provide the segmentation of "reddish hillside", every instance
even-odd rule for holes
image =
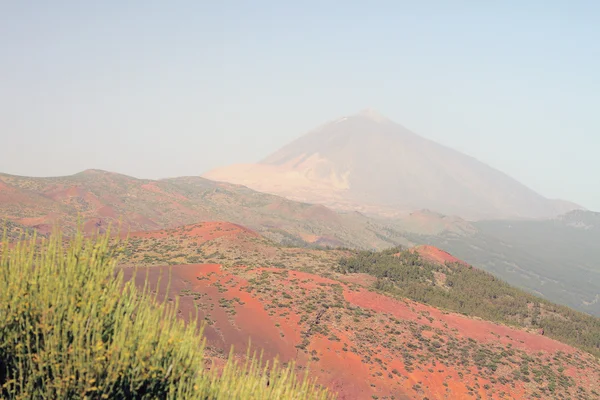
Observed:
[[[340,399],[471,399],[530,398],[551,392],[572,399],[580,389],[588,393],[600,392],[600,374],[597,360],[588,354],[546,337],[488,322],[469,318],[410,301],[400,301],[367,290],[351,283],[347,284],[307,273],[276,268],[224,267],[214,264],[200,264],[149,268],[138,271],[135,281],[140,285],[149,277],[151,282],[161,281],[160,292],[164,295],[170,280],[168,296],[172,300],[179,294],[181,315],[186,319],[199,307],[199,317],[207,322],[206,333],[210,352],[216,357],[227,353],[231,344],[242,356],[250,339],[255,348],[264,349],[267,357],[279,356],[284,363],[295,359],[302,368],[310,361],[310,371],[323,384],[338,392]],[[133,275],[133,269],[127,268],[125,274],[128,279]]]
[[[225,220],[246,226],[277,242],[300,246],[305,244],[305,236],[312,244],[366,248],[381,248],[406,242],[398,232],[385,233],[376,231],[382,227],[367,217],[357,214],[339,214],[323,206],[295,202],[271,195],[256,192],[241,186],[215,182],[199,177],[184,177],[159,180],[138,179],[120,174],[96,170],[89,170],[72,176],[37,178],[0,174],[0,217],[11,222],[46,231],[58,222],[65,233],[72,233],[81,222],[86,233],[104,232],[110,225],[126,232],[166,229],[203,221]]]
[[[11,188],[6,184],[2,181],[0,179],[0,192],[7,192],[11,191]]]
[[[248,238],[252,237],[257,238],[261,236],[257,233],[240,225],[228,222],[216,221],[205,222],[187,225],[172,229],[165,229],[153,231],[144,231],[128,233],[122,233],[121,236],[127,236],[131,238],[180,238],[191,239],[198,243],[202,243],[219,238],[224,237],[233,239],[238,238]]]
[[[428,245],[421,245],[413,248],[410,250],[419,254],[425,261],[437,264],[443,265],[447,263],[459,263],[464,265],[468,265],[465,262],[453,256],[449,253],[436,247]]]

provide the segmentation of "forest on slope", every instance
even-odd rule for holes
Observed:
[[[426,234],[404,233],[410,240],[443,248],[466,262],[490,272],[513,285],[522,288],[547,299],[596,316],[600,316],[600,229],[600,213],[588,211],[573,211],[557,218],[545,220],[480,221],[471,223],[472,230],[468,232],[455,232],[447,230],[434,234]]]
[[[393,248],[380,252],[360,251],[349,257],[341,257],[337,270],[342,273],[350,273],[363,272],[377,277],[375,287],[384,292],[432,305],[444,309],[520,327],[537,329],[544,334],[600,356],[600,319],[548,301],[510,285],[489,273],[461,263],[448,263],[444,265],[428,262],[415,251]]]

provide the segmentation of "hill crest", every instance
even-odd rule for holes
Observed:
[[[67,231],[72,232],[81,222],[86,233],[105,231],[110,225],[125,232],[153,231],[206,221],[230,221],[250,228],[270,239],[284,244],[346,246],[365,248],[381,248],[408,242],[397,232],[378,233],[382,225],[363,215],[356,213],[339,213],[322,205],[299,202],[255,191],[243,186],[212,181],[201,177],[193,176],[155,180],[141,179],[102,170],[87,170],[71,176],[39,178],[0,174],[0,213],[2,219],[47,233],[58,223]]]

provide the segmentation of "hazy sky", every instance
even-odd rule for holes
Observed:
[[[199,174],[217,166],[258,160],[321,123],[370,106],[419,134],[476,157],[512,176],[546,196],[569,199],[598,211],[600,207],[600,1],[305,1],[22,1],[0,1],[0,172],[30,175],[64,175],[94,167],[149,178]]]

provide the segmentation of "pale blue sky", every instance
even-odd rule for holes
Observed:
[[[0,1],[0,172],[32,175],[63,175],[94,167],[149,178],[199,174],[217,166],[256,161],[323,122],[372,107],[415,132],[473,156],[505,172],[548,197],[561,197],[600,211],[600,1],[253,1],[23,1]]]

